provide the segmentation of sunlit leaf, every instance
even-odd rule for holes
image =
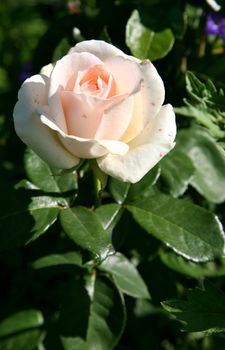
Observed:
[[[130,49],[133,55],[143,60],[145,59],[156,60],[162,58],[167,55],[172,48],[174,43],[174,37],[171,29],[166,29],[160,32],[155,32],[149,28],[145,27],[141,22],[139,14],[137,10],[134,10],[129,19],[127,23],[126,32],[126,44]]]
[[[74,242],[94,255],[97,259],[104,259],[107,255],[112,253],[113,249],[110,238],[108,234],[103,228],[99,220],[97,215],[84,207],[73,207],[75,208],[62,210],[60,216],[62,226],[65,232]]]
[[[134,266],[123,254],[117,253],[117,254],[110,256],[102,262],[99,268],[110,273],[113,277],[115,282],[120,290],[125,293],[131,296],[138,298],[149,298],[149,293],[145,284],[137,269]]]
[[[161,193],[157,193],[145,199],[137,201],[127,207],[141,227],[172,248],[178,253],[189,259],[196,261],[206,261],[214,259],[216,257],[221,257],[224,253],[224,233],[221,224],[213,214],[205,209],[185,200],[176,199]]]

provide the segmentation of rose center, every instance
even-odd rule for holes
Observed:
[[[100,97],[107,98],[112,96],[115,95],[115,83],[112,75],[108,72],[104,70],[102,66],[96,66],[92,67],[87,70],[83,72],[80,80],[79,83],[81,91],[88,94],[93,95]]]

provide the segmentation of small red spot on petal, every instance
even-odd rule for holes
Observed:
[[[160,152],[160,157],[163,157],[164,155],[164,153],[162,152]]]
[[[161,128],[159,128],[158,131],[160,132],[164,129]]]
[[[155,106],[155,102],[151,102],[151,105],[154,106]]]

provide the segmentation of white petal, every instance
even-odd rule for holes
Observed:
[[[51,115],[54,116],[54,120],[61,130],[63,130],[66,134],[67,128],[64,115],[60,97],[61,90],[72,91],[75,84],[77,78],[78,72],[86,69],[93,65],[102,64],[102,62],[98,58],[93,55],[89,53],[74,53],[65,56],[57,62],[53,70],[50,78],[50,82],[48,103],[51,111]]]
[[[145,60],[140,64],[142,71],[144,79],[143,86],[143,91],[144,113],[149,122],[157,113],[158,113],[164,101],[165,95],[165,90],[163,82],[156,69],[154,66],[149,60]]]
[[[141,130],[145,128],[148,123],[153,120],[159,111],[161,107],[164,100],[165,92],[164,86],[163,82],[156,69],[150,61],[148,60],[142,62],[139,66],[141,70],[143,79],[141,93],[135,96],[134,107],[134,111],[132,119],[128,129],[123,136],[122,139],[125,143],[130,141],[139,134]]]
[[[57,125],[49,118],[43,115],[41,117],[41,122],[57,133],[62,143],[66,148],[70,152],[75,156],[80,158],[91,159],[101,157],[109,153],[121,155],[121,154],[125,154],[128,150],[129,146],[119,141],[105,140],[101,140],[87,139],[74,136],[66,135],[63,131],[59,129]]]
[[[40,75],[35,75],[24,82],[19,92],[18,97],[19,99],[14,108],[14,119],[15,129],[18,135],[23,141],[26,144],[30,147],[45,161],[54,167],[65,168],[70,168],[79,163],[79,159],[75,157],[64,148],[56,135],[50,129],[43,125],[37,112],[40,106],[47,104],[47,94],[46,87],[48,83],[48,78]]]
[[[107,58],[109,58],[113,56],[128,56],[122,52],[124,51],[119,50],[119,49],[112,45],[103,41],[95,40],[90,40],[88,41],[84,41],[77,44],[76,44],[74,48],[70,49],[69,54],[71,53],[78,52],[87,52],[91,53],[97,57],[104,62]]]
[[[162,106],[159,112],[154,120],[149,122],[145,129],[133,140],[128,144],[133,148],[146,143],[150,142],[156,144],[166,143],[171,144],[173,143],[176,135],[176,128],[175,115],[173,109],[173,107],[169,104]]]
[[[47,65],[46,65],[43,67],[42,68],[40,72],[40,74],[42,74],[49,78],[54,67],[55,66],[51,63]]]
[[[122,181],[134,183],[138,182],[143,176],[161,160],[163,156],[169,152],[174,146],[174,140],[176,132],[175,115],[171,106],[167,105],[162,107],[159,113],[153,122],[153,124],[148,126],[136,139],[129,143],[130,149],[124,156],[120,156],[109,154],[97,160],[98,165],[102,171]]]
[[[133,91],[135,87],[140,85],[141,81],[144,80],[144,79],[141,66],[135,62],[131,60],[126,57],[122,57],[118,56],[117,57],[113,57],[109,58],[105,61],[105,65],[112,75],[115,81],[116,87],[116,92],[118,95],[123,94],[129,94]]]

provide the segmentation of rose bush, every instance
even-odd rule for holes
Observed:
[[[104,172],[123,181],[128,181],[134,183],[138,181],[167,153],[173,148],[176,131],[175,117],[171,104],[163,105],[165,91],[163,83],[153,64],[148,60],[142,61],[126,54],[115,47],[102,41],[89,40],[79,43],[54,65],[47,66],[42,69],[41,74],[35,75],[25,81],[20,90],[14,112],[15,129],[20,138],[44,160],[52,166],[65,169],[71,168],[78,164],[81,158],[88,159],[96,159],[99,168]]]

